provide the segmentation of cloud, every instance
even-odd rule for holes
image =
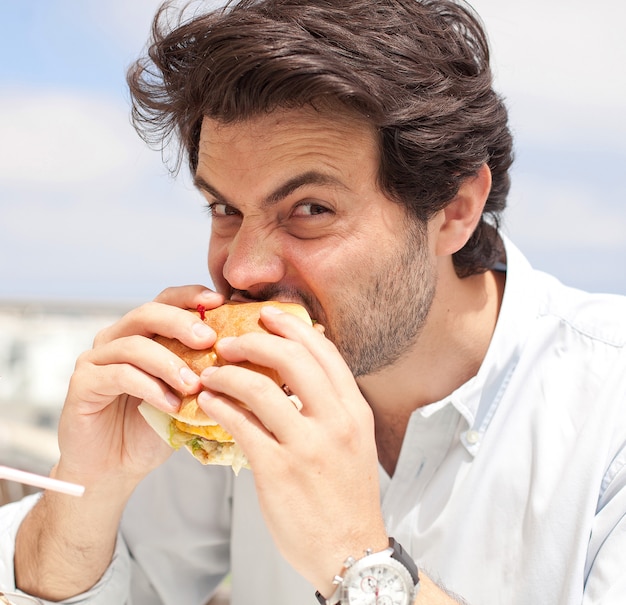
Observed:
[[[0,90],[0,130],[3,134],[3,143],[0,147],[0,184],[32,188],[58,187],[102,180],[112,175],[123,176],[131,166],[136,167],[139,146],[128,121],[128,109],[104,98],[83,93],[60,90],[33,89]]]
[[[162,163],[160,154],[149,149],[137,136],[128,121],[128,107],[99,97],[56,90],[43,90],[36,94],[31,90],[21,96],[14,91],[0,100],[0,128],[3,132],[0,165],[0,295],[15,297],[38,291],[42,296],[90,298],[129,298],[147,300],[169,285],[208,282],[205,257],[210,225],[208,217],[202,215],[200,197],[183,173],[175,183]]]
[[[27,75],[0,90],[0,296],[28,293],[35,296],[148,299],[166,285],[206,281],[205,257],[210,225],[199,209],[200,200],[185,177],[175,183],[167,174],[158,153],[148,150],[129,124],[127,103],[122,96],[125,65],[142,50],[158,0],[112,1],[106,4],[85,3],[76,8],[72,25],[89,38],[84,48],[84,63],[90,70],[66,69],[60,82],[55,67],[67,64],[66,47],[28,48],[35,58],[50,57],[44,84],[38,80],[37,59],[25,62],[32,68],[18,71]],[[623,269],[626,244],[621,244],[626,218],[621,185],[609,173],[621,174],[625,153],[626,122],[622,115],[626,102],[626,78],[622,75],[626,49],[621,27],[626,15],[626,4],[600,0],[591,12],[580,0],[529,0],[524,4],[494,0],[475,0],[474,4],[490,31],[498,87],[507,98],[518,149],[511,206],[505,224],[527,254],[549,263],[558,275],[571,270],[567,249],[595,250],[588,274],[581,270],[576,277],[582,285],[598,277],[593,262],[604,267],[607,283]],[[57,15],[60,28],[67,26],[67,14],[51,5],[48,16]],[[575,148],[577,155],[567,157],[567,171],[559,165],[561,157]],[[14,27],[28,37],[29,23],[16,23]],[[592,166],[600,162],[606,167],[602,172]],[[32,34],[32,40],[44,42],[44,37]]]
[[[134,0],[130,2],[122,2],[118,1],[109,1],[104,9],[100,3],[92,3],[86,6],[86,19],[94,23],[98,23],[101,29],[108,31],[117,44],[122,44],[132,52],[139,52],[149,36],[152,20],[158,8],[163,4],[163,0]],[[199,10],[204,12],[223,5],[226,0],[197,0],[190,2],[186,0],[175,0],[173,6],[183,6],[187,4],[196,4]]]
[[[585,288],[626,293],[623,265],[626,260],[626,208],[623,203],[623,167],[626,160],[626,120],[622,117],[626,103],[626,79],[623,68],[626,58],[626,44],[621,25],[626,17],[626,5],[612,0],[599,0],[591,9],[580,0],[529,0],[523,3],[503,2],[499,0],[473,0],[472,4],[486,23],[490,38],[497,89],[505,96],[516,144],[516,161],[512,172],[513,186],[504,222],[505,228],[536,266],[553,273],[568,283]]]
[[[529,0],[523,3],[505,2],[498,0],[476,0],[471,3],[485,21],[490,38],[497,87],[509,101],[512,118],[517,129],[534,138],[559,137],[566,142],[582,137],[589,139],[608,138],[623,145],[623,138],[626,134],[626,122],[623,118],[623,109],[626,104],[626,79],[623,68],[626,61],[626,47],[622,25],[626,18],[626,4],[611,0],[598,0],[591,9],[580,0]]]
[[[526,176],[521,178],[510,200],[505,222],[508,230],[516,239],[537,246],[554,248],[578,246],[607,250],[625,250],[626,213],[617,211],[612,205],[598,202],[598,190],[587,183],[573,182],[559,182]],[[515,193],[518,190],[523,191],[523,197]]]

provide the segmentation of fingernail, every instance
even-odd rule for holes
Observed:
[[[263,312],[265,313],[272,314],[276,315],[284,313],[284,311],[276,307],[271,305],[267,305],[267,306],[262,307]]]
[[[165,393],[165,398],[168,405],[175,410],[179,408],[181,402],[179,398],[173,393],[169,391]]]
[[[206,377],[214,373],[219,368],[216,366],[210,366],[201,371],[201,377]]]
[[[192,370],[185,366],[180,369],[179,373],[181,378],[184,383],[188,385],[193,386],[197,383],[199,378]]]
[[[192,331],[198,338],[205,339],[213,335],[213,331],[210,327],[203,323],[197,323],[193,324]]]

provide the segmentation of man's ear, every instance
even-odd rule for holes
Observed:
[[[437,255],[444,256],[453,254],[462,248],[467,242],[474,231],[481,217],[488,196],[492,185],[491,172],[487,164],[483,164],[475,176],[467,178],[461,185],[457,194],[453,199],[443,210],[443,220],[439,227],[436,250]]]

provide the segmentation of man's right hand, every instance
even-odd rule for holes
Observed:
[[[21,590],[51,600],[61,600],[85,591],[96,583],[109,565],[115,544],[120,517],[131,493],[142,478],[165,461],[172,451],[146,423],[136,408],[143,400],[164,411],[173,412],[180,404],[174,392],[194,393],[201,389],[200,380],[181,359],[152,339],[157,334],[176,339],[195,349],[209,348],[215,341],[215,334],[200,319],[184,310],[202,305],[210,309],[224,302],[221,296],[199,285],[166,289],[152,302],[135,309],[97,335],[93,348],[78,358],[59,423],[60,460],[53,472],[56,478],[85,485],[85,495],[79,499],[47,491],[21,525],[16,544],[15,567],[16,584]]]

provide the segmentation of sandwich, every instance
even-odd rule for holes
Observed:
[[[186,395],[177,391],[182,403],[177,412],[169,414],[159,410],[143,401],[138,409],[151,427],[175,450],[184,446],[200,463],[231,466],[237,474],[241,468],[249,468],[248,461],[240,447],[229,433],[205,413],[197,404],[197,395]],[[270,305],[295,315],[312,325],[312,321],[304,308],[297,304],[272,301],[249,303],[228,302],[214,309],[206,310],[202,307],[195,311],[190,311],[198,316],[216,332],[217,336],[216,342],[225,337],[241,335],[248,332],[267,332],[260,318],[260,311],[262,307]],[[218,354],[214,347],[204,350],[195,350],[183,345],[179,340],[156,336],[155,340],[182,358],[195,373],[199,374],[207,367],[224,365],[229,363]],[[289,394],[288,389],[275,370],[247,362],[235,364],[263,374],[271,378]]]

